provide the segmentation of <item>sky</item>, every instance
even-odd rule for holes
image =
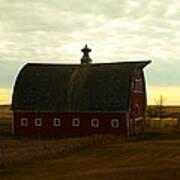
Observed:
[[[148,104],[154,104],[156,99],[161,95],[164,96],[165,104],[170,105],[180,105],[180,37],[180,4],[179,0],[110,0],[93,0],[89,1],[79,0],[6,0],[0,0],[0,104],[7,104],[11,103],[13,88],[17,75],[21,68],[28,62],[55,63],[80,63],[80,59],[83,55],[80,51],[86,43],[92,50],[91,57],[94,63],[109,62],[115,62],[125,60],[150,60],[153,62],[144,69],[146,78],[147,94]]]

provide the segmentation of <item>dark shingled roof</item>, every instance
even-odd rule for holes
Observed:
[[[113,63],[99,64],[77,65],[48,64],[26,64],[19,74],[15,84],[12,105],[12,110],[16,111],[33,112],[115,112],[128,111],[128,106],[130,91],[130,85],[132,73],[135,68],[143,68],[151,61],[142,61],[138,62],[125,62]]]

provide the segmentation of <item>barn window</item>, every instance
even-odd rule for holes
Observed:
[[[80,125],[80,119],[79,118],[76,118],[72,119],[72,126],[77,127],[81,126]]]
[[[119,126],[119,120],[117,119],[112,119],[111,122],[111,127],[114,128],[118,128]]]
[[[91,126],[95,128],[98,128],[99,126],[99,120],[97,119],[92,119],[91,122]]]
[[[28,126],[28,119],[26,118],[21,118],[21,126],[26,127]]]
[[[53,124],[55,127],[60,126],[61,126],[61,119],[58,118],[54,118],[53,123]]]
[[[36,125],[34,126],[42,126],[42,119],[40,118],[35,118],[34,124]]]
[[[135,80],[134,84],[135,82],[134,86],[134,90],[137,92],[143,92],[143,88],[142,79],[141,78],[139,79],[135,79]]]

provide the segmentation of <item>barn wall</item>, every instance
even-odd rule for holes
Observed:
[[[144,74],[142,69],[137,69],[139,70],[135,70],[132,78],[133,82],[132,83],[131,93],[129,101],[129,113],[130,111],[129,118],[129,130],[130,134],[136,134],[143,133],[144,131],[145,112],[146,104],[146,92],[145,85]],[[143,91],[139,92],[135,89],[135,79],[142,79],[142,90]]]
[[[42,113],[44,114],[36,113],[14,113],[14,135],[21,136],[85,136],[95,134],[109,134],[120,135],[124,135],[127,133],[126,124],[126,113],[120,113],[122,114],[117,113],[111,114],[89,114],[85,113],[77,114],[64,114]],[[120,120],[120,124],[119,128],[112,128],[111,125],[110,120],[114,118],[116,118]],[[100,127],[96,128],[91,127],[91,120],[92,118],[96,118],[100,120]],[[34,124],[34,119],[37,118],[42,118],[44,124],[40,127],[35,127]],[[28,127],[22,127],[20,123],[20,118],[28,118],[29,122],[29,123]],[[73,127],[72,124],[72,119],[74,118],[78,118],[82,121],[79,127]],[[57,127],[53,127],[53,119],[56,118],[60,118],[61,120],[61,126]]]

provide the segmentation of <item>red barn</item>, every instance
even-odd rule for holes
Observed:
[[[91,50],[87,46],[81,51],[85,52],[80,65],[50,64],[36,64],[32,63],[25,65],[18,75],[14,88],[12,107],[14,113],[13,128],[13,135],[24,136],[83,136],[95,134],[104,134],[127,135],[140,133],[144,131],[144,124],[146,101],[145,83],[143,69],[151,61],[135,61],[129,62],[127,61],[115,63],[107,63],[91,64],[91,60],[88,54]]]

